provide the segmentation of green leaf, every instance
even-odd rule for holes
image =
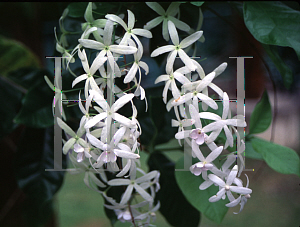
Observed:
[[[23,105],[20,111],[13,121],[20,124],[24,124],[31,127],[42,128],[48,127],[54,125],[54,118],[53,118],[51,106],[54,95],[53,91],[51,91],[45,82],[42,79],[40,83],[33,87],[29,89],[23,100]]]
[[[1,105],[0,112],[1,119],[0,130],[0,139],[7,135],[15,129],[17,125],[13,122],[13,119],[17,114],[21,106],[22,92],[18,90],[16,90],[14,86],[10,83],[12,82],[6,80],[7,78],[0,77],[0,101]]]
[[[254,149],[256,151],[261,154],[262,154],[263,158],[270,167],[274,170],[280,173],[287,174],[295,174],[299,176],[300,178],[300,162],[298,154],[293,150],[287,147],[276,144],[273,143],[262,139],[256,138],[252,138],[251,142]]]
[[[244,20],[246,25],[248,29],[254,37],[256,39],[261,43],[282,46],[287,46],[292,48],[295,50],[299,60],[300,60],[300,25],[300,12],[291,8],[279,1],[244,1]]]
[[[19,186],[26,195],[26,200],[23,208],[28,226],[42,226],[51,217],[52,211],[52,198],[62,185],[64,175],[64,171],[45,171],[45,169],[54,169],[54,130],[52,126],[51,128],[43,129],[25,128],[17,150],[14,166],[17,181]],[[63,155],[62,168],[66,168],[66,159]]]
[[[267,92],[266,90],[263,94],[261,99],[257,104],[254,109],[254,110],[251,115],[250,122],[249,130],[249,134],[254,134],[263,132],[268,129],[272,121],[272,112],[271,107],[268,96]]]
[[[259,160],[263,160],[263,156],[259,153],[256,152],[253,148],[251,141],[246,141],[245,144],[245,156],[246,158],[250,158]]]
[[[292,71],[285,63],[279,55],[278,52],[277,48],[275,46],[267,45],[263,45],[264,48],[267,53],[275,65],[279,72],[283,80],[284,86],[288,89],[290,88],[293,82],[293,76]]]
[[[177,171],[184,169],[184,158],[180,158],[176,164],[175,169],[175,174],[176,180],[181,190],[188,201],[199,211],[203,214],[209,219],[216,222],[216,223],[220,224],[227,213],[228,209],[225,205],[230,202],[227,198],[214,203],[210,203],[208,199],[219,191],[219,187],[213,185],[205,190],[200,190],[199,188],[200,184],[204,182],[203,178],[200,176],[196,176],[192,174],[189,170],[183,171]],[[194,159],[194,164],[196,161]]]
[[[151,171],[156,170],[160,171],[160,177],[159,182],[161,187],[156,196],[156,200],[159,200],[161,205],[159,209],[161,213],[172,226],[177,227],[187,227],[185,226],[194,227],[198,227],[200,220],[200,212],[191,205],[186,199],[177,185],[176,180],[174,174],[175,165],[163,154],[159,152],[155,152],[150,155],[148,160],[148,164]]]
[[[71,17],[75,17],[75,18],[79,17],[83,17],[85,13],[88,3],[89,2],[75,2],[68,5],[69,14],[67,14]]]
[[[189,2],[192,4],[199,7],[203,5],[205,3],[203,2]]]
[[[24,67],[39,67],[39,61],[38,59],[33,52],[20,42],[0,36],[0,68],[1,76],[7,76],[9,73]]]

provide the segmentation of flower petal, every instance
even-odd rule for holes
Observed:
[[[179,45],[179,39],[177,31],[175,26],[173,22],[172,21],[168,21],[168,28],[171,39],[174,45],[177,46]]]
[[[153,202],[153,200],[152,196],[145,191],[142,187],[136,184],[134,184],[134,187],[139,194],[146,200],[150,202]]]
[[[225,183],[222,179],[217,176],[213,174],[209,174],[208,177],[209,179],[218,185],[222,187],[225,187]]]
[[[165,45],[167,46],[163,46],[156,49],[151,53],[151,57],[155,57],[166,52],[169,52],[175,50],[175,49],[174,45]]]
[[[180,43],[181,48],[183,49],[189,46],[198,40],[202,36],[203,32],[204,31],[198,31],[196,32],[182,40]]]
[[[104,44],[93,40],[87,39],[79,39],[78,41],[82,46],[87,48],[99,50],[103,50],[105,47],[105,45]]]
[[[118,45],[110,45],[109,48],[111,52],[119,54],[133,54],[137,52],[137,48],[135,47],[128,46]]]
[[[209,163],[210,163],[216,159],[221,153],[223,150],[223,146],[221,146],[219,147],[214,150],[206,157],[206,161]]]

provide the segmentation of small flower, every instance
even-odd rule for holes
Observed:
[[[78,83],[81,81],[86,79],[85,88],[84,90],[86,99],[88,96],[89,85],[92,88],[98,88],[93,76],[94,76],[95,72],[104,64],[107,59],[106,57],[102,57],[99,55],[95,58],[91,66],[92,67],[89,67],[87,57],[84,49],[81,53],[80,48],[78,51],[78,55],[82,63],[85,73],[78,77],[73,81],[72,86],[73,87]]]
[[[221,117],[216,114],[211,113],[207,112],[202,112],[199,114],[201,118],[209,119],[211,120],[215,120],[215,122],[209,124],[204,127],[203,130],[210,131],[214,131],[208,136],[208,141],[211,142],[215,140],[223,129],[224,129],[225,134],[227,139],[224,147],[225,149],[229,146],[228,145],[232,147],[233,145],[233,137],[231,132],[228,126],[242,127],[246,127],[247,125],[244,119],[244,115],[238,115],[234,118],[230,119],[227,119],[228,115],[230,118],[229,98],[226,92],[224,92],[223,99],[223,110],[222,117]]]
[[[238,168],[237,165],[235,165],[232,170],[229,174],[227,178],[226,183],[220,178],[217,176],[213,174],[209,174],[208,177],[212,182],[218,185],[219,185],[220,189],[218,193],[215,195],[209,198],[210,203],[211,202],[215,202],[221,199],[225,194],[226,193],[228,197],[233,197],[231,191],[234,192],[242,194],[251,194],[252,192],[252,190],[248,188],[240,186],[233,186],[231,185],[234,181],[238,172]]]
[[[135,36],[137,35],[142,36],[148,38],[152,38],[152,36],[151,32],[145,29],[139,29],[133,28],[135,23],[135,17],[133,13],[129,10],[127,10],[128,12],[128,27],[126,24],[121,18],[115,15],[111,14],[107,14],[105,17],[110,20],[116,22],[122,26],[126,31],[120,43],[120,45],[127,45],[127,41],[131,38],[131,35],[135,40],[139,39]]]
[[[144,190],[139,184],[150,180],[156,177],[158,171],[152,171],[148,173],[147,174],[136,179],[115,179],[108,181],[108,184],[112,186],[116,186],[127,185],[127,188],[121,199],[120,204],[122,205],[126,204],[129,200],[132,194],[134,188],[146,201],[151,202],[153,202],[153,197]]]
[[[178,52],[180,58],[183,62],[190,70],[191,71],[195,71],[196,67],[192,61],[192,59],[182,50],[195,42],[202,36],[203,32],[204,31],[198,31],[189,36],[184,39],[179,43],[179,38],[174,23],[170,21],[168,21],[169,31],[171,38],[172,41],[174,45],[167,45],[156,49],[151,53],[151,57],[155,57],[161,54],[168,52],[170,52],[170,53],[167,60],[166,71],[169,72],[171,71],[176,57]]]
[[[172,21],[178,29],[185,31],[189,31],[190,30],[190,26],[174,17],[178,12],[179,6],[182,3],[176,2],[172,2],[166,12],[159,4],[155,2],[146,2],[147,5],[161,16],[155,18],[147,23],[144,27],[144,29],[146,29],[150,30],[158,25],[162,22],[163,22],[163,32],[162,30],[163,38],[167,41],[169,41],[168,26],[168,21]]]
[[[194,175],[199,176],[202,172],[203,174],[202,175],[203,179],[207,180],[207,171],[209,170],[216,169],[216,168],[212,162],[219,156],[223,149],[223,147],[221,146],[215,149],[205,158],[204,157],[199,147],[193,139],[192,144],[192,149],[197,158],[202,161],[195,164],[190,167],[190,170]]]

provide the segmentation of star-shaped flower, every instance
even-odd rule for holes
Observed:
[[[228,197],[234,198],[231,192],[234,192],[242,194],[251,194],[252,192],[252,190],[248,188],[240,186],[232,186],[232,184],[234,181],[238,172],[238,168],[237,165],[235,165],[232,170],[229,174],[227,178],[226,183],[220,178],[217,176],[213,174],[209,174],[208,177],[213,183],[217,184],[220,188],[219,192],[215,195],[209,198],[210,203],[211,202],[215,202],[221,199],[225,194],[226,193]],[[235,183],[237,182],[236,180]]]
[[[179,43],[179,39],[177,31],[173,22],[172,21],[168,21],[169,31],[171,39],[174,45],[167,45],[156,49],[151,53],[151,57],[155,57],[161,54],[168,52],[170,52],[170,53],[167,60],[166,71],[169,72],[172,70],[175,59],[177,55],[178,54],[180,58],[183,62],[191,71],[195,71],[196,67],[192,61],[192,59],[187,55],[183,49],[187,47],[195,42],[202,36],[203,32],[204,31],[198,31],[189,36],[184,39]]]
[[[163,28],[162,32],[163,36],[166,41],[169,41],[168,26],[168,21],[172,21],[178,29],[188,32],[190,30],[190,26],[174,17],[178,12],[179,6],[182,3],[176,2],[172,2],[166,12],[159,4],[155,2],[146,2],[147,5],[156,12],[160,15],[147,23],[144,27],[144,29],[146,29],[150,30],[158,25],[162,22],[163,22]]]

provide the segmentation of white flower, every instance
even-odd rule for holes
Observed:
[[[127,10],[128,12],[128,27],[126,24],[121,18],[113,14],[107,14],[105,17],[110,20],[119,23],[126,31],[120,43],[120,45],[127,45],[128,38],[129,40],[131,36],[136,40],[139,39],[135,36],[138,35],[148,38],[152,38],[152,36],[151,32],[145,29],[139,29],[133,28],[135,23],[135,17],[133,13],[129,10]]]
[[[229,119],[226,118],[230,115],[229,100],[229,98],[226,92],[224,92],[223,99],[223,110],[222,117],[221,117],[216,114],[211,113],[207,112],[202,112],[199,114],[201,118],[209,119],[211,120],[215,120],[215,122],[209,124],[202,129],[208,131],[214,131],[209,135],[208,139],[208,142],[211,142],[215,140],[223,129],[224,129],[225,134],[227,139],[224,147],[225,149],[229,146],[228,145],[232,147],[233,145],[233,137],[231,132],[228,126],[242,127],[246,127],[247,125],[244,119],[244,115],[237,115],[235,118]]]
[[[237,203],[240,203],[240,209],[238,213],[234,212],[232,213],[236,214],[240,213],[243,209],[244,205],[246,204],[248,199],[251,198],[250,194],[241,194],[238,198],[230,201],[231,202],[225,205],[228,207],[233,207],[239,204]],[[247,176],[247,181],[246,188],[248,188],[249,184],[249,180],[247,175],[245,174],[246,178]]]
[[[220,155],[223,149],[223,147],[221,146],[215,149],[205,158],[204,157],[199,147],[193,139],[192,144],[192,149],[197,158],[201,161],[195,164],[190,167],[190,170],[194,175],[199,176],[202,172],[202,175],[203,179],[207,180],[207,171],[210,170],[216,169],[216,168],[212,162]]]
[[[126,128],[122,127],[116,132],[110,142],[111,143],[104,143],[92,135],[88,133],[87,132],[87,137],[90,143],[94,146],[101,149],[103,151],[99,157],[98,157],[97,161],[94,165],[95,169],[100,167],[105,163],[112,162],[113,164],[116,160],[118,155],[118,157],[119,157],[131,159],[136,159],[140,158],[140,156],[130,151],[122,150],[116,148],[117,145],[121,139],[125,132]]]
[[[148,173],[147,174],[136,179],[115,179],[108,181],[108,184],[112,186],[115,186],[128,185],[125,192],[122,197],[120,203],[122,205],[126,204],[129,200],[132,194],[133,189],[135,189],[143,198],[149,202],[153,202],[153,197],[144,190],[139,184],[150,180],[156,177],[158,171],[152,171]]]
[[[194,106],[198,106],[198,100],[202,101],[209,106],[214,109],[215,109],[219,108],[215,101],[208,96],[202,93],[202,92],[211,82],[214,78],[215,76],[215,72],[212,72],[199,82],[193,82],[185,85],[188,85],[186,86],[183,85],[184,88],[188,88],[189,92],[172,101],[172,105],[180,105],[187,102],[191,100],[193,101]]]
[[[92,157],[89,153],[89,149],[87,148],[85,148],[79,145],[80,144],[75,144],[74,146],[74,150],[77,154],[77,162],[81,162],[86,158],[84,157],[88,158]]]
[[[102,57],[99,55],[95,58],[91,66],[92,67],[89,67],[87,57],[84,49],[81,53],[80,48],[78,51],[78,55],[82,63],[85,73],[78,77],[73,81],[72,86],[73,87],[78,83],[81,81],[86,79],[85,88],[84,90],[86,99],[88,96],[89,85],[91,86],[89,87],[96,89],[97,87],[97,85],[95,81],[93,76],[98,69],[104,64],[107,59],[106,57]]]
[[[180,58],[183,62],[191,71],[195,71],[196,67],[192,61],[192,59],[182,50],[195,42],[202,36],[203,32],[204,31],[198,31],[189,36],[184,39],[179,43],[179,38],[174,23],[170,21],[168,21],[169,31],[171,38],[172,41],[174,45],[167,45],[156,49],[151,53],[151,57],[155,57],[161,54],[168,52],[170,52],[170,53],[167,60],[166,71],[169,72],[171,71],[176,57],[178,53]]]
[[[204,143],[207,136],[205,133],[207,132],[202,128],[202,126],[201,121],[199,115],[199,111],[192,105],[194,104],[190,104],[189,107],[189,112],[196,128],[197,129],[187,130],[181,131],[175,134],[175,138],[177,139],[181,139],[189,137],[196,141],[197,144],[200,145]]]
[[[176,2],[172,2],[166,12],[158,3],[154,2],[146,2],[147,5],[161,16],[155,18],[147,23],[144,27],[144,29],[146,29],[150,30],[158,25],[162,22],[163,22],[163,28],[162,32],[163,36],[166,41],[169,41],[168,26],[168,21],[172,21],[178,29],[185,31],[189,31],[190,30],[190,26],[174,17],[178,12],[179,6],[182,3]]]
[[[132,94],[127,94],[121,97],[110,107],[109,106],[105,99],[98,93],[92,90],[89,92],[94,95],[93,98],[96,102],[96,103],[105,111],[98,114],[86,122],[88,123],[85,124],[85,128],[90,128],[92,127],[101,121],[101,120],[106,119],[105,124],[106,122],[107,132],[109,132],[110,127],[112,120],[113,119],[127,126],[128,127],[134,127],[135,125],[131,120],[117,113],[118,110],[132,99],[135,96]]]
[[[136,52],[138,50],[134,47],[132,47],[121,45],[111,45],[111,41],[113,29],[113,22],[109,20],[106,23],[104,31],[103,39],[103,43],[97,41],[86,39],[80,39],[78,40],[81,45],[87,48],[89,48],[102,51],[98,54],[102,57],[106,55],[107,55],[110,68],[110,69],[114,69],[115,65],[116,64],[112,53],[121,54],[132,54]]]
[[[187,67],[183,67],[182,68],[175,70],[177,71],[173,72],[172,68],[171,71],[167,71],[167,75],[165,74],[160,76],[155,80],[155,84],[159,83],[160,82],[165,81],[165,86],[163,90],[163,100],[165,104],[167,100],[167,92],[170,87],[174,98],[176,99],[180,97],[180,93],[176,85],[175,80],[175,79],[181,83],[181,84],[185,84],[190,82],[189,81],[183,74],[184,74],[190,71],[189,70]]]
[[[234,198],[233,197],[231,191],[234,192],[242,194],[251,194],[252,192],[252,190],[248,188],[240,186],[233,186],[231,185],[234,181],[238,172],[238,168],[237,165],[235,165],[230,173],[229,173],[226,183],[220,178],[217,176],[213,174],[209,174],[208,177],[213,183],[217,184],[221,188],[217,194],[209,198],[210,203],[211,202],[215,202],[221,199],[225,194],[226,193],[228,197]]]
[[[66,133],[72,137],[64,144],[63,149],[63,153],[66,154],[72,148],[75,143],[78,143],[82,145],[82,146],[86,146],[86,141],[85,141],[80,137],[86,132],[80,128],[77,130],[77,134],[64,122],[59,118],[57,116],[57,122],[61,129],[63,129],[65,132]]]

